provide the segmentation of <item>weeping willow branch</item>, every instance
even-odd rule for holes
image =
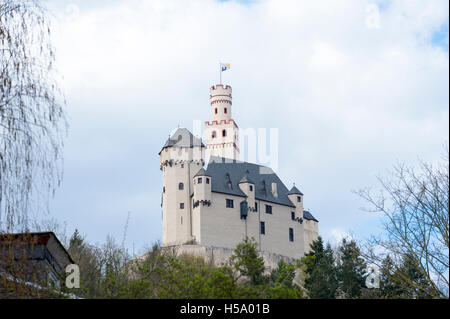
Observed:
[[[28,228],[29,216],[34,209],[42,209],[39,204],[47,203],[62,180],[62,159],[63,137],[67,130],[67,122],[63,107],[65,103],[63,95],[58,85],[58,76],[54,65],[55,55],[51,40],[50,23],[45,9],[38,0],[0,0],[0,231],[24,230]]]

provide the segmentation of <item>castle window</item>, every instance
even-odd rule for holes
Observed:
[[[209,184],[210,183],[210,179],[208,178],[206,178],[206,184]]]
[[[225,128],[222,132],[222,136],[225,137],[226,137],[227,134]]]
[[[198,184],[201,184],[202,182],[202,178],[198,178]]]
[[[181,224],[183,224],[183,217],[181,215]]]
[[[295,212],[291,212],[291,219],[294,220],[295,220]]]
[[[301,196],[297,196],[297,202],[301,202]]]
[[[251,191],[253,191],[253,186],[251,184],[249,187],[250,192]]]
[[[183,190],[184,188],[184,184],[183,183],[179,183],[179,190]]]
[[[184,168],[184,164],[181,164],[181,168]]]
[[[215,109],[215,114],[219,113],[218,112],[218,109],[216,107]]]
[[[266,212],[268,214],[272,214],[272,206],[270,205],[265,205],[266,209],[265,213]]]
[[[180,209],[184,209],[184,203],[180,203]]]
[[[165,187],[163,187],[163,193],[165,193]]]
[[[258,210],[258,204],[259,203],[255,202],[255,212],[259,211]]]
[[[212,138],[216,138],[216,131],[213,131],[212,134]]]
[[[227,108],[224,108],[224,113],[227,114]]]
[[[293,228],[289,228],[289,241],[292,242],[294,241],[294,235]]]
[[[234,201],[231,199],[226,199],[226,207],[229,208],[234,208]]]
[[[261,221],[260,224],[260,234],[265,235],[265,222]]]

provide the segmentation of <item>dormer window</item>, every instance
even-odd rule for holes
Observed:
[[[232,189],[232,185],[230,177],[230,175],[228,172],[225,177],[226,177],[226,184],[229,189]]]

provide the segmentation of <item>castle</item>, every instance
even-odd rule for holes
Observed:
[[[201,255],[223,260],[230,256],[232,251],[246,236],[254,238],[268,266],[273,266],[281,259],[298,259],[308,252],[310,245],[318,236],[318,220],[303,208],[304,196],[300,190],[294,186],[289,190],[271,168],[251,163],[239,161],[239,128],[232,118],[232,90],[230,86],[220,84],[210,87],[210,102],[212,114],[212,122],[206,121],[204,131],[205,143],[185,128],[179,128],[169,138],[160,151],[160,168],[162,172],[162,217],[163,231],[162,246],[167,247],[176,247],[183,252]]]

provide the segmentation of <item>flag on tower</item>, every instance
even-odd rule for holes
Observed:
[[[223,64],[225,63],[220,63],[221,69],[221,71],[224,71],[230,69],[230,65],[229,63]]]

